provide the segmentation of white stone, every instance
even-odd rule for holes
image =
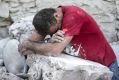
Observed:
[[[0,28],[0,37],[3,38],[9,37],[8,30],[8,28]]]
[[[18,48],[19,42],[17,40],[13,39],[12,39],[10,40],[9,40],[5,47],[3,51],[3,58],[5,66],[8,71],[9,72],[15,74],[21,73],[25,73],[27,69],[27,68],[24,55],[18,52]]]
[[[5,2],[9,2],[11,0],[4,0]]]
[[[3,76],[7,71],[5,67],[1,67],[0,65],[0,80],[4,79],[3,78]]]
[[[10,26],[9,31],[10,36],[20,41],[21,42],[25,39],[29,37],[31,33],[34,28],[32,24],[32,21],[34,16],[31,16],[24,18],[19,21],[15,23]]]
[[[25,80],[23,79],[22,79],[11,73],[7,73],[7,71],[5,67],[1,67],[0,65],[0,80]]]
[[[28,73],[31,77],[30,76],[29,80],[34,80],[38,79],[40,80],[42,78],[44,80],[99,80],[97,79],[102,80],[111,80],[112,74],[108,68],[100,64],[86,60],[85,60],[75,57],[63,54],[57,57],[49,57],[40,55],[36,54],[38,55],[30,54],[32,55],[28,55],[27,63],[29,64],[30,68],[29,72]]]
[[[11,2],[19,2],[19,0],[3,0],[3,2],[8,2],[6,3]]]
[[[0,17],[3,17],[8,18],[9,16],[9,8],[7,3],[1,2],[0,5]]]
[[[12,2],[19,2],[19,0],[9,0]]]
[[[20,78],[17,76],[11,73],[5,73],[7,74],[3,74],[2,78],[1,76],[2,79],[0,80],[25,80],[21,78]]]
[[[35,13],[34,16],[37,12],[37,8],[27,8],[28,12],[31,13]]]
[[[13,7],[18,7],[20,4],[17,2],[11,2],[9,3],[10,7],[15,8]]]
[[[3,59],[0,59],[0,66],[3,66]]]
[[[5,39],[0,40],[0,59],[3,59],[3,52],[4,48],[9,40],[11,40],[9,38],[5,38]]]
[[[10,8],[10,12],[13,13],[18,14],[16,13],[22,9],[22,7],[20,6],[16,6],[18,7],[12,7]]]
[[[30,13],[25,13],[24,16],[32,16],[36,14],[35,12],[28,12]],[[32,24],[32,26],[33,26],[33,25]]]
[[[35,2],[26,2],[28,3],[23,3],[23,5],[21,5],[25,8],[35,7]]]
[[[20,2],[24,3],[36,1],[34,0],[20,0]]]

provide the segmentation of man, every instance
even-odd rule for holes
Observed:
[[[53,8],[49,8],[43,9],[36,14],[33,20],[33,24],[37,32],[35,33],[39,36],[37,40],[42,40],[48,34],[49,34],[53,37],[50,43],[38,43],[33,41],[35,40],[27,40],[20,45],[19,49],[22,53],[23,52],[26,50],[31,50],[36,52],[41,53],[45,55],[59,55],[70,42],[71,44],[75,50],[75,51],[79,51],[79,54],[81,58],[97,62],[102,64],[110,68],[111,71],[115,73],[114,74],[113,80],[119,80],[119,74],[115,55],[112,49],[105,38],[94,19],[88,14],[85,11],[78,7],[74,6],[61,6],[55,9]],[[58,31],[58,30],[62,30],[63,31]]]

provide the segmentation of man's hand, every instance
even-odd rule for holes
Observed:
[[[58,30],[54,35],[53,33],[52,39],[51,37],[50,42],[62,42],[64,39],[64,32],[60,30]]]
[[[24,42],[20,43],[18,47],[18,51],[21,53],[23,53],[28,50],[28,48],[30,41],[26,40]]]

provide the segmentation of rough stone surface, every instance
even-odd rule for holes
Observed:
[[[85,60],[75,57],[74,57],[67,55],[63,54],[57,57],[49,57],[40,55],[36,55],[30,54],[32,55],[28,55],[28,57],[27,62],[30,67],[28,74],[30,74],[29,80],[41,80],[39,79],[48,80],[111,80],[112,73],[111,75],[111,73],[108,69],[108,68],[101,65],[100,64]]]
[[[33,0],[20,0],[20,2],[25,3],[35,1]]]
[[[0,80],[24,80],[20,78],[11,73],[7,73],[7,71],[5,67],[0,67]]]
[[[34,28],[32,24],[33,16],[29,16],[29,17],[24,18],[17,22],[14,23],[14,25],[13,23],[9,29],[9,33],[11,38],[14,38],[21,42],[25,39],[29,37],[32,32],[32,31]]]

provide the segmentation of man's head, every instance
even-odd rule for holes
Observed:
[[[33,22],[34,28],[35,26],[36,31],[38,31],[38,33],[42,35],[53,34],[54,33],[60,28],[62,16],[62,12],[61,9],[57,8],[56,9],[52,8],[47,8],[40,10],[34,17]]]

